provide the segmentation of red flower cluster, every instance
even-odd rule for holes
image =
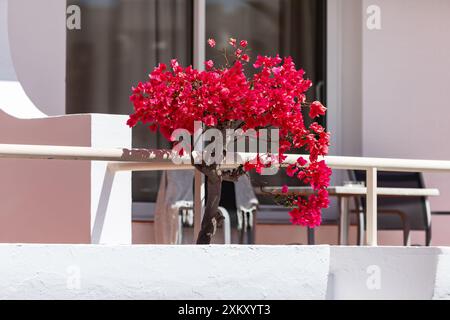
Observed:
[[[250,60],[246,52],[248,45],[247,41],[230,38],[228,43],[234,48],[234,53],[230,59],[225,53],[227,64],[223,67],[216,67],[211,59],[205,63],[206,71],[195,70],[192,66],[181,67],[174,58],[169,69],[165,64],[160,64],[149,74],[149,81],[136,85],[130,98],[134,105],[135,112],[131,115],[127,123],[132,127],[139,121],[147,125],[153,130],[159,127],[160,132],[168,139],[174,130],[183,128],[193,133],[195,121],[201,121],[208,127],[215,127],[238,121],[243,123],[243,130],[271,127],[280,128],[280,148],[278,157],[280,164],[286,159],[285,153],[294,148],[305,148],[309,153],[309,162],[301,158],[297,163],[287,168],[287,174],[312,185],[317,193],[307,198],[299,198],[294,201],[297,207],[291,211],[292,223],[313,227],[319,225],[321,220],[320,210],[328,206],[327,188],[331,171],[319,157],[328,153],[329,135],[316,121],[306,128],[303,119],[302,110],[309,107],[309,117],[314,118],[325,115],[326,109],[319,101],[307,104],[305,94],[312,84],[310,80],[304,78],[304,70],[297,70],[291,56],[283,59],[279,57],[258,56],[253,65],[258,71],[252,78],[247,79],[242,66]],[[247,163],[243,166],[246,171],[256,169],[259,173],[264,165],[258,156],[256,163]],[[216,46],[215,39],[209,39],[208,44],[212,47]]]

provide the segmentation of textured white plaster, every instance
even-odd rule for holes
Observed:
[[[442,252],[441,248],[413,247],[332,247],[330,261],[330,280],[327,298],[332,299],[429,299],[433,298],[435,278],[437,273],[438,260],[442,258]],[[373,277],[379,275],[379,287],[373,285]],[[442,289],[442,291],[450,292],[450,285]],[[374,275],[374,269],[379,273]]]
[[[450,248],[357,247],[301,246],[194,246],[190,245],[176,246],[152,245],[59,245],[1,244],[0,249],[0,299],[326,299],[448,299],[450,295],[450,279],[448,272],[450,265]],[[378,270],[379,287],[368,286],[368,279],[374,276],[371,270]]]
[[[62,245],[22,245],[2,244],[0,248],[0,299],[136,299],[325,299],[329,261],[329,246],[308,247],[302,246],[148,246]],[[80,274],[79,289],[76,288],[77,281],[72,276]]]
[[[435,283],[435,288],[434,292],[433,299],[450,300],[450,248],[441,248],[442,253],[438,259],[437,269]]]

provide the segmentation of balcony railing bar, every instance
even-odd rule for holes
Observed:
[[[173,162],[174,154],[169,150],[136,149],[116,148],[102,148],[36,145],[0,144],[0,158],[45,159],[74,160],[101,161],[108,161],[109,168],[116,171],[146,171],[169,170],[192,169],[188,155],[181,157],[185,164],[180,165]],[[367,233],[366,244],[370,246],[377,246],[377,171],[433,172],[450,172],[450,161],[444,160],[426,160],[358,157],[328,156],[323,158],[332,169],[366,170],[367,174],[366,186],[367,190]],[[248,160],[256,158],[256,153],[236,153],[240,158],[240,162],[235,164],[224,164],[224,167],[232,168]],[[284,165],[295,163],[299,156],[309,159],[307,155],[291,155],[287,156]],[[200,201],[196,197],[195,201]]]

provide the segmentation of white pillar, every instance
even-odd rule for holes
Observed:
[[[125,171],[116,172],[109,167],[105,161],[91,161],[91,197],[90,201],[91,205],[91,243],[100,244],[132,244],[132,204],[131,171]],[[91,146],[100,148],[117,147],[131,148],[131,130],[126,125],[127,116],[113,115],[91,114]]]
[[[205,0],[194,0],[194,36],[193,51],[194,67],[200,70],[204,70],[205,52],[205,44],[206,40],[205,36],[206,22],[206,4]],[[205,195],[204,176],[197,170],[195,170],[194,181],[194,242],[200,230],[203,215]]]

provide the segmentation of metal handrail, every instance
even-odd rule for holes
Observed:
[[[10,144],[0,144],[0,158],[54,159],[67,160],[84,160],[118,162],[117,165],[118,170],[127,170],[127,166],[134,170],[150,170],[154,168],[159,164],[165,167],[168,163],[172,167],[181,166],[185,169],[192,167],[189,162],[189,157],[186,155],[180,158],[185,164],[177,165],[172,162],[174,155],[170,150],[152,149],[105,148],[99,148],[72,146],[34,145]],[[331,168],[338,169],[344,169],[365,170],[368,168],[375,167],[382,171],[430,172],[435,172],[450,171],[450,161],[446,160],[428,160],[361,157],[327,156],[323,158]],[[298,157],[303,156],[307,161],[308,155],[289,154],[285,160],[284,165],[295,163]],[[243,161],[254,159],[257,153],[237,153]],[[236,166],[236,164],[227,164],[226,166],[231,167]],[[124,162],[128,164],[118,164]]]
[[[189,156],[185,155],[181,159],[185,164],[176,164],[172,161],[176,155],[169,150],[110,148],[99,148],[83,147],[36,145],[0,144],[0,158],[50,159],[73,160],[108,161],[110,169],[118,171],[141,171],[164,170],[192,169]],[[366,245],[377,246],[377,171],[434,172],[450,172],[450,161],[444,160],[426,160],[360,157],[327,156],[323,158],[329,167],[337,169],[365,170],[367,173],[366,177],[367,199],[367,232]],[[307,161],[308,155],[297,155],[289,154],[284,162],[284,165],[296,163],[298,157],[303,156]],[[242,162],[256,158],[255,153],[238,153]],[[225,167],[235,167],[240,164],[226,164]],[[195,199],[196,202],[202,199]]]

